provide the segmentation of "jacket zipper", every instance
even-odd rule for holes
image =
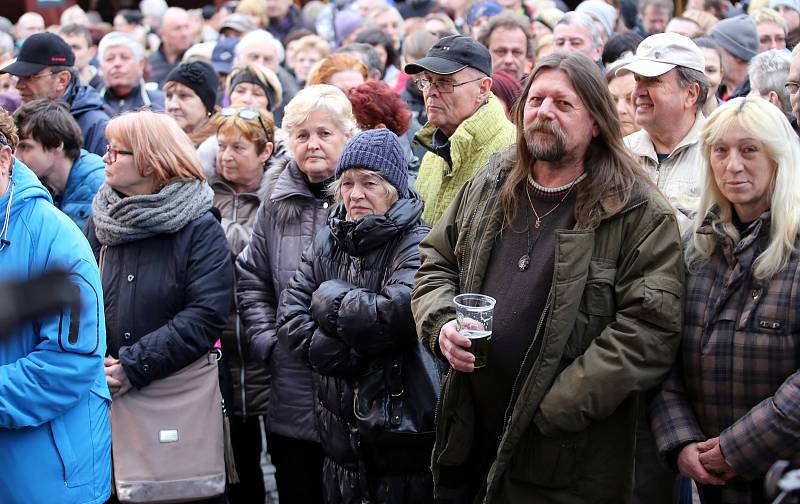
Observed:
[[[241,340],[240,322],[238,301],[236,292],[234,292],[235,314],[235,327],[236,345],[240,363],[239,377],[240,387],[241,405],[242,417],[247,417],[246,389],[246,378],[245,369],[246,365]],[[238,195],[234,193],[233,204],[233,211],[232,222],[236,224],[238,217]]]
[[[513,384],[512,391],[509,401],[504,413],[504,420],[503,425],[505,426],[504,431],[508,428],[510,421],[510,412],[516,400],[515,398],[517,389],[522,372],[525,368],[525,365],[531,351],[538,338],[543,325],[546,318],[549,318],[549,314],[552,303],[553,291],[553,286],[551,285],[546,304],[538,322],[532,339],[527,349],[522,362],[519,368]]]

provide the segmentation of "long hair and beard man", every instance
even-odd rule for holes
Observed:
[[[549,55],[540,61],[529,77],[520,99],[515,105],[513,111],[514,122],[517,127],[517,151],[516,162],[503,183],[500,193],[506,226],[513,222],[519,207],[517,199],[527,183],[528,176],[533,174],[533,167],[536,160],[548,162],[551,168],[573,168],[578,160],[566,150],[567,136],[555,122],[539,119],[524,127],[524,102],[537,75],[545,70],[558,70],[566,73],[585,106],[596,123],[598,134],[594,136],[586,150],[583,159],[587,179],[576,187],[575,215],[578,229],[595,228],[602,220],[617,214],[632,202],[644,200],[655,187],[651,180],[629,153],[623,143],[620,124],[614,104],[604,85],[596,67],[592,62],[573,53],[562,52]]]

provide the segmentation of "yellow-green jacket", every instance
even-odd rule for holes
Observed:
[[[452,168],[447,164],[446,160],[433,152],[432,139],[436,126],[429,122],[416,134],[415,139],[428,150],[421,163],[415,189],[423,198],[425,205],[422,217],[429,225],[434,225],[442,215],[462,186],[479,168],[486,164],[493,153],[500,151],[516,141],[516,128],[507,118],[504,110],[498,99],[490,93],[486,104],[482,106],[471,116],[461,123],[449,139]]]

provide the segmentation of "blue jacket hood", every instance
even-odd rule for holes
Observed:
[[[84,113],[93,110],[98,110],[105,111],[103,99],[94,89],[89,87],[90,86],[78,85],[71,102],[70,112],[74,115]]]

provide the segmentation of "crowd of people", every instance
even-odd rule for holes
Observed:
[[[800,469],[800,5],[796,0],[689,0],[679,15],[669,0],[335,0],[240,0],[189,11],[158,0],[143,0],[119,10],[68,8],[54,27],[33,11],[0,23],[0,287],[30,281],[50,272],[66,272],[79,301],[0,332],[0,503],[196,502],[261,504],[268,500],[262,469],[264,451],[273,465],[280,503],[518,503],[753,504],[770,502],[764,476],[781,459]],[[213,366],[215,396],[190,393],[155,401],[219,402],[225,426],[192,445],[177,426],[162,427],[140,446],[175,444],[169,475],[147,473],[156,452],[111,453],[123,438],[138,436],[118,413],[196,366]],[[452,300],[464,292],[490,296],[496,303],[486,366],[476,366],[475,350]],[[197,473],[210,448],[225,445],[222,474]],[[134,483],[121,455],[144,468]],[[25,301],[0,292],[11,306]]]

